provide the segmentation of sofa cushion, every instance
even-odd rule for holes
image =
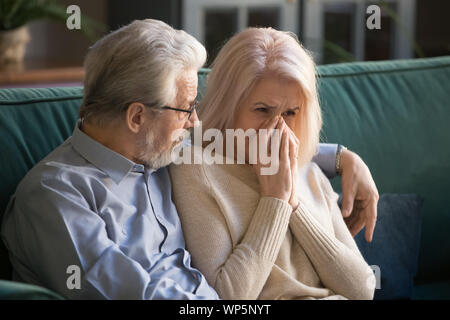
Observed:
[[[51,291],[41,287],[29,284],[3,280],[0,280],[0,300],[59,300],[63,298],[57,294]]]
[[[354,238],[363,256],[368,264],[377,267],[375,275],[379,272],[379,287],[375,291],[374,300],[387,299],[411,299],[414,277],[417,272],[418,256],[421,231],[423,199],[419,196],[414,194],[381,194],[378,204],[378,217],[376,226],[374,232],[372,242],[368,243],[365,239],[365,233],[362,231]]]

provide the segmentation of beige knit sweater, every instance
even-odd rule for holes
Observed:
[[[298,170],[297,193],[301,203],[294,213],[288,202],[269,197],[260,197],[258,180],[253,168],[247,165],[232,164],[172,165],[170,169],[173,187],[173,195],[180,217],[188,251],[192,254],[192,265],[200,270],[222,299],[373,299],[375,280],[372,271],[361,255],[343,219],[337,203],[338,196],[333,190],[328,180],[316,164],[310,163]]]

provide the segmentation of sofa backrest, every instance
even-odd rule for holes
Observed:
[[[450,186],[450,57],[438,58],[376,62],[368,62],[322,66],[318,68],[320,86],[320,95],[324,118],[323,139],[332,142],[338,142],[357,152],[367,164],[371,171],[380,193],[417,193],[424,199],[422,232],[417,280],[421,282],[450,279],[450,239],[447,234],[450,229],[450,206],[446,203]],[[333,186],[339,191],[339,181],[334,181]]]
[[[341,143],[358,153],[370,168],[380,193],[419,193],[424,199],[424,213],[418,278],[428,281],[450,279],[450,240],[447,236],[447,231],[450,227],[450,209],[446,202],[446,194],[450,189],[450,127],[448,123],[450,119],[450,56],[441,58],[328,65],[318,67],[320,96],[324,121],[322,140]],[[18,89],[0,90],[0,166],[0,216],[4,211],[9,198],[22,178],[31,167],[72,134],[82,99],[82,88],[55,88],[51,89]],[[6,253],[4,249],[0,251],[0,278],[9,278],[9,270]],[[205,79],[208,69],[199,71],[199,97],[203,95],[206,85]],[[338,192],[340,188],[339,178],[332,183]]]

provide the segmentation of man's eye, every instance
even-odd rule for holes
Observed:
[[[266,108],[261,107],[256,109],[255,110],[259,112],[266,113],[268,112],[268,109]]]

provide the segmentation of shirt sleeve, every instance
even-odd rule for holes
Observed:
[[[18,267],[21,273],[26,272],[40,284],[70,299],[209,299],[214,298],[201,296],[186,291],[172,279],[161,277],[159,273],[163,269],[152,265],[148,271],[136,261],[127,256],[116,243],[109,239],[105,223],[97,213],[91,209],[87,199],[80,193],[79,188],[89,189],[82,184],[70,183],[56,176],[28,186],[19,193],[6,214],[2,231],[2,235],[15,262],[14,267]],[[70,287],[72,273],[68,273],[69,266],[80,267],[80,289]],[[180,259],[190,258],[181,256]]]
[[[311,160],[316,163],[327,177],[331,179],[337,176],[336,167],[335,162],[336,164],[336,155],[338,144],[320,143],[316,155]]]

